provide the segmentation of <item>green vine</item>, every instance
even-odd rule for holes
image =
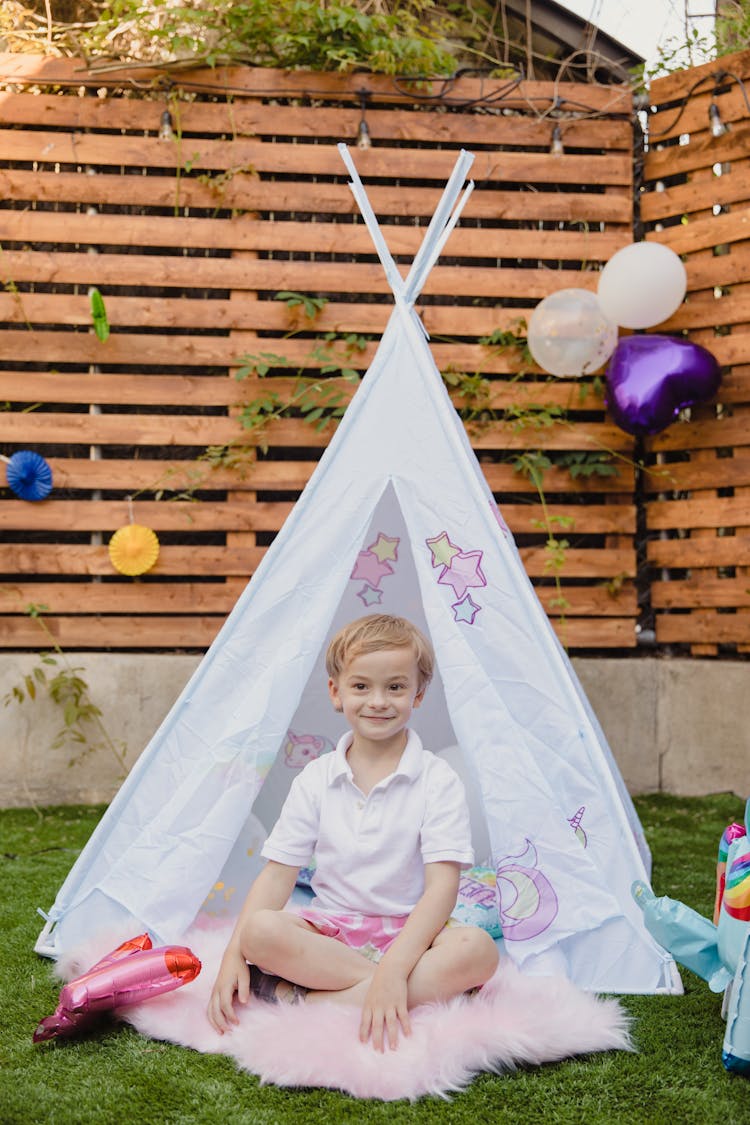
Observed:
[[[291,394],[284,397],[272,387],[241,404],[237,417],[244,434],[252,436],[253,446],[249,447],[241,437],[228,444],[208,447],[200,457],[212,466],[233,469],[245,475],[253,462],[255,447],[265,454],[268,450],[267,427],[272,421],[287,417],[298,417],[320,433],[331,421],[338,421],[346,411],[347,397],[334,379],[356,386],[360,380],[359,370],[351,364],[352,358],[366,349],[369,341],[366,336],[354,333],[341,334],[331,331],[314,339],[296,374]],[[253,354],[247,353],[240,356],[235,378],[239,383],[253,376],[263,380],[274,371],[295,366],[285,355],[270,351],[263,351]],[[315,297],[283,289],[274,298],[283,301],[291,312],[301,308],[309,320],[314,321],[328,303],[327,298]],[[320,377],[304,374],[312,365],[320,369]],[[298,328],[289,331],[283,339],[287,339],[300,332]]]
[[[39,654],[38,662],[4,697],[4,706],[34,702],[42,691],[60,711],[63,725],[53,738],[50,749],[58,749],[70,741],[79,747],[79,752],[69,759],[69,766],[78,765],[86,756],[103,749],[112,753],[121,769],[123,778],[127,773],[126,744],[112,738],[104,724],[101,710],[91,699],[89,686],[82,675],[82,667],[72,665],[42,616],[50,611],[46,605],[31,603],[24,610],[38,625],[46,637],[50,649]]]

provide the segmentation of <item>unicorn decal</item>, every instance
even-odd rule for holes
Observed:
[[[537,866],[538,862],[536,848],[527,837],[525,850],[520,854],[505,857],[498,862],[496,872],[497,878],[496,891],[503,936],[505,940],[526,940],[536,937],[550,927],[558,912],[558,900],[552,884]]]
[[[292,769],[301,769],[309,762],[334,749],[334,743],[324,736],[312,734],[298,734],[289,729],[283,749],[286,766]]]

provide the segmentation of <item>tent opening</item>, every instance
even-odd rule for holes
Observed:
[[[347,727],[344,718],[333,710],[328,696],[325,657],[328,644],[338,629],[358,617],[377,612],[405,616],[430,638],[405,521],[392,484],[388,483],[377,505],[351,574],[294,715],[246,821],[200,912],[211,917],[234,917],[238,913],[251,882],[262,868],[261,849],[281,810],[293,778],[311,760],[332,751]],[[491,863],[491,849],[479,780],[471,761],[458,744],[449,715],[442,681],[437,667],[421,708],[414,713],[412,725],[427,748],[445,758],[460,776],[465,787],[471,814],[475,862],[482,865]]]

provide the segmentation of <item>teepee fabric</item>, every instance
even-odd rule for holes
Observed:
[[[427,747],[448,757],[465,780],[473,815],[477,860],[495,866],[505,948],[524,971],[565,972],[578,987],[609,992],[680,991],[672,960],[650,937],[629,891],[634,879],[648,879],[649,857],[638,819],[606,741],[538,600],[438,373],[413,305],[472,188],[458,198],[473,157],[463,151],[406,280],[393,262],[346,147],[339,146],[353,180],[351,185],[393,290],[396,304],[371,367],[303,494],[204,659],[129,776],[60,891],[36,949],[56,957],[99,928],[115,927],[133,919],[163,943],[177,941],[199,914],[235,914],[260,864],[259,851],[295,774],[308,760],[331,749],[344,728],[328,701],[324,663],[326,643],[341,624],[371,611],[406,615],[431,636],[438,672],[413,723]]]

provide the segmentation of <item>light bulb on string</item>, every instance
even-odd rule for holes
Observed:
[[[160,141],[174,141],[173,121],[169,110],[165,109],[161,116],[158,136]]]
[[[356,141],[356,147],[361,150],[366,150],[372,148],[372,143],[370,134],[365,117],[368,94],[365,90],[359,90],[360,100],[361,118],[358,127]]]
[[[553,129],[550,147],[550,154],[557,156],[564,154],[564,146],[562,138],[562,131],[560,125],[556,124]]]
[[[719,138],[728,132],[728,128],[722,120],[718,105],[713,100],[710,104],[708,112],[711,136],[715,138]]]

